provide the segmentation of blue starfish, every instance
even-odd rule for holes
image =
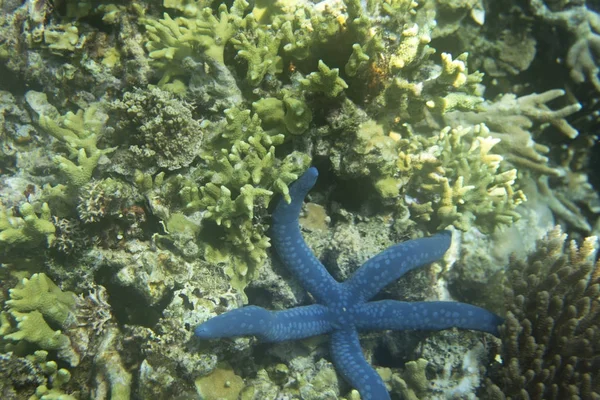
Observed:
[[[435,301],[427,302],[406,302],[391,300],[367,302],[387,285],[411,270],[439,259],[449,247],[452,233],[444,231],[430,237],[413,240],[394,245],[365,262],[347,281],[340,283],[333,278],[308,247],[301,234],[298,219],[305,196],[315,183],[318,175],[315,167],[307,170],[290,188],[291,204],[281,199],[273,214],[272,235],[273,244],[282,261],[295,275],[307,291],[311,293],[318,304],[303,306],[281,311],[271,311],[255,306],[247,306],[221,314],[199,325],[195,330],[195,335],[203,339],[207,339],[253,335],[266,342],[276,342],[306,338],[323,334],[330,334],[331,355],[337,371],[354,387],[359,391],[363,400],[384,400],[390,398],[384,383],[376,371],[365,360],[359,342],[358,331],[387,330],[441,330],[453,327],[482,331],[498,335],[498,327],[503,321],[500,317],[484,309],[464,303]]]

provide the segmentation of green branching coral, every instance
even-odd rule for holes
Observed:
[[[73,309],[76,303],[76,299],[74,294],[70,292],[62,292],[59,287],[44,274],[35,274],[29,279],[25,279],[16,287],[10,290],[10,299],[6,303],[12,311],[17,311],[23,313],[37,310],[47,319],[51,322],[59,325],[63,325],[67,323],[72,314]]]
[[[39,115],[38,122],[41,128],[65,146],[68,152],[68,158],[61,155],[54,156],[54,161],[66,176],[69,190],[76,191],[90,181],[93,172],[102,157],[114,151],[116,148],[99,149],[97,145],[103,130],[107,117],[98,104],[92,104],[84,110],[80,109],[77,113],[69,112],[61,116],[55,108],[48,103],[46,94],[32,91],[28,91],[26,95],[27,102]]]
[[[282,58],[278,54],[281,41],[281,36],[268,28],[264,29],[258,26],[251,14],[245,18],[246,30],[231,40],[231,41],[237,51],[237,56],[247,61],[247,72],[246,76],[248,83],[252,86],[256,86],[260,84],[266,74],[276,75],[282,72],[283,68]]]
[[[73,348],[69,337],[59,330],[55,330],[51,326],[62,328],[74,323],[75,319],[74,312],[77,300],[76,296],[70,292],[63,292],[44,274],[33,274],[30,279],[24,279],[14,288],[10,290],[10,300],[5,302],[9,308],[9,312],[16,322],[16,329],[12,332],[4,335],[5,339],[16,341],[24,340],[34,344],[45,350],[57,351],[59,356],[74,366],[78,365],[80,357]]]
[[[232,221],[241,216],[252,219],[254,215],[254,209],[259,207],[266,208],[269,200],[273,193],[265,189],[256,188],[249,184],[244,185],[239,191],[239,195],[234,199],[232,199],[232,192],[225,186],[219,186],[209,183],[201,188],[201,192],[202,196],[198,206],[207,210],[203,217],[216,221],[217,225],[221,225],[228,229],[232,227]]]
[[[154,60],[155,64],[163,73],[159,85],[168,83],[173,77],[182,74],[181,62],[187,57],[197,57],[204,53],[214,61],[224,64],[224,58],[223,54],[225,46],[237,31],[243,27],[244,21],[242,17],[249,4],[244,0],[235,0],[229,10],[225,4],[220,5],[215,16],[211,8],[204,8],[196,12],[193,18],[181,17],[173,19],[165,12],[163,19],[157,20],[148,18],[143,20],[149,40],[146,45],[150,58]]]
[[[447,127],[440,131],[438,135],[426,140],[424,145],[418,152],[408,142],[402,145],[397,167],[410,175],[407,194],[413,199],[409,205],[415,217],[426,221],[435,220],[440,228],[451,224],[462,230],[467,230],[474,224],[484,231],[491,232],[496,226],[509,224],[520,217],[514,210],[525,198],[524,194],[514,188],[517,170],[501,167],[502,156],[491,153],[492,148],[501,141],[493,138],[485,124],[467,128],[459,127],[454,129]]]
[[[232,285],[240,290],[244,288],[267,256],[266,250],[269,246],[269,240],[266,234],[267,226],[259,220],[264,215],[271,200],[278,193],[289,200],[288,186],[309,165],[309,157],[305,154],[293,152],[282,159],[275,156],[275,147],[284,142],[284,135],[266,133],[261,126],[261,121],[257,114],[240,108],[233,108],[225,111],[225,119],[218,123],[211,124],[200,157],[205,166],[197,172],[197,179],[202,182],[200,186],[182,177],[172,187],[179,187],[178,192],[183,206],[181,210],[187,214],[201,212],[203,217],[200,238],[204,235],[215,236],[215,232],[208,221],[217,225],[217,230],[224,240],[217,246],[211,241],[203,241],[206,259],[217,264],[226,262],[228,266],[226,270],[232,281]],[[169,178],[162,186],[171,185]]]
[[[37,213],[33,204],[27,203],[23,203],[19,208],[19,217],[13,216],[11,210],[3,210],[0,206],[0,249],[6,250],[13,248],[33,248],[38,246],[43,243],[50,247],[55,239],[55,227],[52,221],[50,209],[46,203],[43,204]]]
[[[343,26],[338,19],[340,17],[327,8],[318,13],[313,8],[298,4],[293,12],[283,15],[278,15],[274,20],[272,24],[273,29],[276,29],[282,36],[283,54],[297,60],[304,60],[310,57],[311,51],[320,46],[326,44],[336,37],[342,30]]]
[[[328,97],[338,97],[343,91],[343,90],[348,88],[347,84],[339,75],[339,68],[330,69],[322,60],[319,60],[318,65],[318,72],[313,72],[299,82],[309,91],[324,94]]]

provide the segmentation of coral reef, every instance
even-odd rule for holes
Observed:
[[[452,245],[440,263],[409,274],[380,292],[381,299],[412,302],[459,301],[504,313],[504,281],[510,252],[520,259],[557,223],[578,243],[582,255],[600,230],[600,200],[597,169],[599,18],[597,5],[587,0],[435,0],[179,0],[116,2],[109,0],[0,0],[0,393],[1,398],[176,399],[206,397],[206,391],[244,399],[305,398],[358,399],[359,393],[337,376],[320,339],[263,347],[250,337],[204,343],[193,338],[193,327],[214,316],[252,304],[271,310],[295,309],[323,296],[317,291],[305,292],[272,249],[274,207],[292,200],[290,185],[312,165],[322,174],[298,216],[305,241],[335,280],[348,280],[370,256],[398,243],[431,236],[446,228],[453,232]],[[495,378],[517,376],[490,362],[499,343],[462,330],[433,334],[409,332],[361,336],[364,355],[393,397],[439,399],[445,395],[473,399],[485,375],[495,379],[495,396],[519,397]],[[510,324],[534,321],[527,308],[522,319],[511,309]],[[569,296],[582,284],[551,287]],[[513,303],[530,292],[518,285]],[[529,369],[538,372],[526,362],[518,365],[526,377]],[[532,292],[539,288],[523,276]]]

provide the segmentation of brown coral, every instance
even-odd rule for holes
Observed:
[[[511,260],[508,275],[508,287],[506,291],[507,317],[501,331],[502,345],[502,365],[497,373],[492,376],[487,389],[489,398],[508,399],[600,399],[600,261],[594,262],[597,237],[586,238],[579,247],[574,240],[566,244],[566,235],[557,227],[538,243],[536,251],[525,261]]]

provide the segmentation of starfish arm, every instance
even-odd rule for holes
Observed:
[[[358,336],[357,331],[352,329],[338,330],[332,333],[330,345],[332,358],[337,371],[360,393],[361,399],[366,400],[389,400],[390,397],[383,381],[377,372],[368,364],[363,355]]]
[[[429,330],[433,331],[442,330],[454,327],[486,332],[499,337],[498,326],[503,323],[503,319],[495,314],[479,307],[464,303],[447,301],[415,302],[406,302],[391,300],[382,300],[384,301],[371,302],[360,305],[355,315],[355,326],[359,331],[382,330]]]
[[[266,342],[276,342],[297,339],[301,339],[326,333],[331,330],[327,307],[316,304],[311,306],[298,307],[281,311],[271,311],[255,306],[248,306],[226,312],[208,320],[195,328],[195,335],[203,339],[210,339],[253,335]]]
[[[333,278],[322,264],[315,256],[305,242],[301,234],[298,219],[304,198],[308,192],[315,184],[318,174],[315,167],[308,169],[301,177],[290,186],[291,203],[286,203],[284,199],[280,200],[272,215],[273,222],[271,229],[272,242],[277,253],[286,267],[290,269],[306,290],[311,293],[318,303],[326,304],[336,298],[340,284]]]
[[[408,272],[423,265],[428,264],[441,258],[450,246],[451,240],[451,231],[443,231],[429,237],[416,239],[397,244],[387,249],[365,262],[343,285],[359,303],[368,301],[386,286]]]

